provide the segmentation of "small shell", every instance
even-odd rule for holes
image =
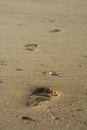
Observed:
[[[51,90],[52,97],[53,96],[58,96],[58,92],[55,90]]]
[[[57,76],[58,75],[55,71],[51,71],[50,70],[49,75]]]

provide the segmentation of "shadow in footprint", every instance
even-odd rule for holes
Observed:
[[[26,44],[25,47],[26,50],[30,51],[34,51],[38,46],[37,44]]]
[[[41,88],[38,88],[35,90],[34,91],[31,95],[42,96],[50,97],[51,96],[57,96],[57,91],[55,91],[49,88],[43,87],[39,87]]]
[[[29,97],[27,103],[26,101],[26,106],[36,106],[46,101],[48,101],[52,98],[51,97],[55,96],[59,96],[58,95],[57,91],[53,90],[49,88],[44,87],[40,87],[40,88],[35,89]]]
[[[28,116],[22,116],[22,120],[32,121],[35,122],[39,122],[34,119]]]

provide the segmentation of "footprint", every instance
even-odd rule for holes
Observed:
[[[56,33],[62,31],[59,29],[54,29],[49,31],[52,33]]]
[[[52,19],[47,20],[51,23],[53,23],[57,21],[53,19]]]
[[[0,61],[0,65],[6,65],[4,60],[2,61]]]
[[[17,71],[22,71],[24,70],[20,68],[16,68]]]
[[[81,57],[86,58],[87,58],[87,55],[84,55]]]
[[[2,79],[1,81],[0,79],[0,83],[3,83]]]
[[[58,96],[58,94],[56,90],[53,90],[49,88],[45,87],[42,87],[35,89],[32,93],[28,99],[27,103],[26,101],[26,106],[36,106],[45,102],[45,101],[49,101],[53,96]]]
[[[26,44],[25,47],[26,50],[30,51],[34,51],[38,46],[37,44]]]

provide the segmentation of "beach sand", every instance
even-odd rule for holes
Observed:
[[[0,130],[87,130],[87,1],[85,0],[21,0],[0,0]],[[57,93],[55,96],[55,92]]]

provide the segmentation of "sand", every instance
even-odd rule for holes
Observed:
[[[87,1],[85,0],[0,0],[0,130],[87,130]],[[54,91],[58,93],[55,97]]]

